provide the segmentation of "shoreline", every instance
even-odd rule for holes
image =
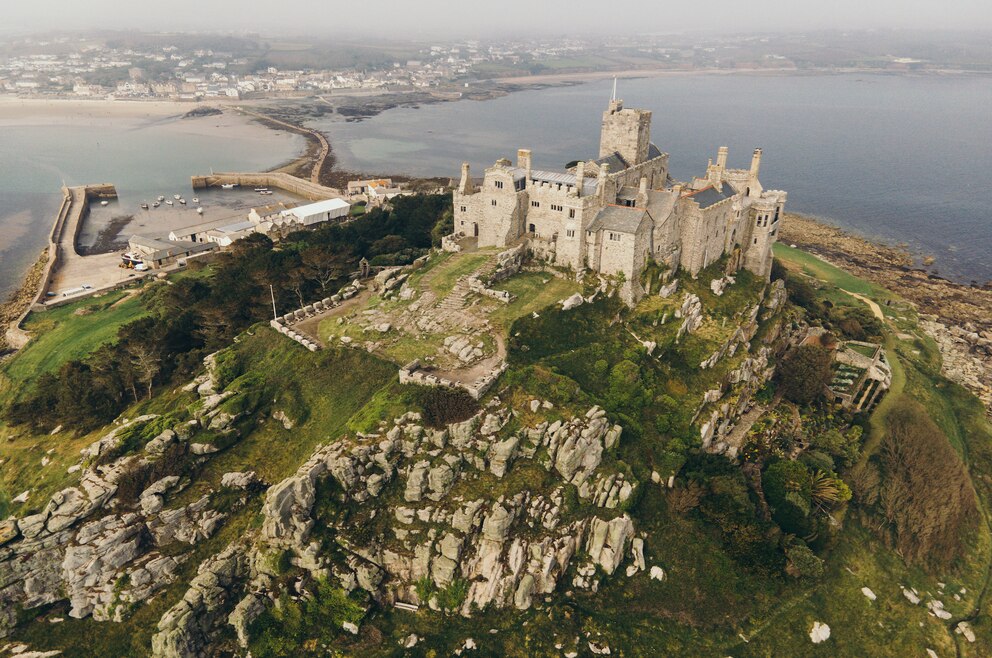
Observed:
[[[937,276],[915,266],[912,256],[906,249],[875,242],[817,218],[787,213],[781,229],[780,241],[784,244],[793,245],[841,269],[899,295],[914,305],[920,314],[920,328],[936,342],[942,357],[941,370],[947,378],[965,387],[977,396],[985,406],[987,415],[992,419],[992,283],[973,285],[958,283]]]

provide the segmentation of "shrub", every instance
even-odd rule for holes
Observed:
[[[463,390],[440,387],[423,387],[418,391],[417,400],[423,411],[423,421],[427,426],[439,429],[444,427],[450,423],[460,422],[472,417],[479,411],[479,403]]]
[[[789,353],[776,370],[777,381],[785,397],[798,404],[809,404],[819,398],[832,377],[832,352],[821,347],[810,345],[802,345]]]
[[[793,538],[786,544],[785,553],[787,558],[786,573],[794,578],[820,578],[824,573],[823,561],[801,540]]]

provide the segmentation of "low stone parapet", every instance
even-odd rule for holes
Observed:
[[[421,369],[421,364],[419,360],[415,360],[399,369],[399,383],[404,384],[409,384],[425,386],[435,386],[465,390],[473,399],[478,400],[488,392],[499,377],[507,368],[506,362],[502,362],[498,367],[471,383],[454,381]]]

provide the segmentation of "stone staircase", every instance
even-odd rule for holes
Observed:
[[[451,292],[442,300],[436,306],[439,310],[447,312],[455,312],[464,308],[466,299],[471,292],[469,281],[473,276],[483,280],[493,273],[498,265],[498,261],[495,254],[479,268],[471,274],[459,278]]]

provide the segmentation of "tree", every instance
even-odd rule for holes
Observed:
[[[301,258],[303,263],[310,275],[320,286],[322,292],[326,292],[330,283],[347,275],[352,257],[350,253],[342,250],[337,250],[329,245],[319,245],[305,248],[301,253]]]
[[[156,376],[161,369],[161,359],[157,352],[152,348],[145,344],[137,343],[138,344],[129,345],[127,349],[130,356],[130,361],[138,376],[138,380],[146,385],[147,389],[147,399],[151,399],[153,383]]]
[[[878,453],[881,471],[878,505],[889,526],[889,538],[902,555],[909,561],[942,568],[962,555],[969,532],[974,529],[979,518],[975,492],[967,469],[945,435],[919,404],[902,397],[886,417],[888,429]]]
[[[831,351],[815,345],[802,345],[788,353],[776,371],[778,384],[786,398],[797,404],[810,404],[822,395],[832,376],[832,366],[833,356]]]
[[[811,483],[810,474],[804,465],[796,461],[782,460],[769,465],[762,477],[762,486],[774,519],[785,532],[802,536],[808,535],[812,527],[809,518],[812,508]]]

